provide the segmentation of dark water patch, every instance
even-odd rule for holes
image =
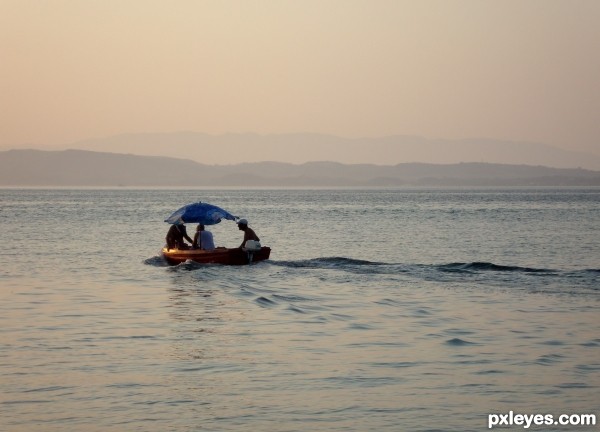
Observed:
[[[583,295],[600,290],[597,278],[598,272],[594,269],[571,271],[513,265],[501,265],[486,261],[458,262],[446,264],[405,264],[363,260],[338,256],[295,261],[279,261],[272,264],[295,269],[326,270],[337,270],[355,275],[364,275],[365,284],[381,276],[392,277],[399,283],[406,282],[401,276],[440,283],[462,283],[461,287],[468,280],[481,286],[492,288],[513,289],[524,290],[530,293],[561,295]],[[320,281],[327,282],[331,280],[332,274],[323,273],[318,276]],[[339,283],[356,283],[355,276],[350,279],[339,279]],[[388,298],[379,302],[395,307],[398,302],[391,302]]]
[[[106,385],[107,388],[130,389],[137,388],[154,388],[158,386],[161,387],[166,387],[163,385],[159,385],[155,383],[149,384],[140,383],[134,382],[124,382],[120,383],[110,384]]]
[[[446,329],[444,332],[449,335],[468,335],[473,334],[476,332],[474,331],[462,329]]]
[[[375,363],[370,363],[370,366],[380,368],[390,368],[395,369],[408,368],[418,366],[426,364],[422,362],[373,362]]]
[[[297,321],[301,324],[315,324],[319,325],[324,324],[328,322],[327,318],[323,316],[313,316],[304,320]],[[312,336],[320,336],[320,334],[317,334],[313,332],[311,332],[307,333]]]
[[[401,304],[401,302],[393,299],[387,298],[385,298],[375,302],[377,304],[387,306],[400,306]]]
[[[410,347],[412,344],[405,342],[389,342],[375,341],[371,342],[366,340],[365,342],[356,342],[343,345],[344,347],[355,348],[403,348]]]
[[[536,359],[534,363],[539,365],[546,366],[558,363],[562,361],[564,357],[563,355],[557,354],[548,354],[542,356],[537,359]]]
[[[542,345],[555,346],[562,346],[566,344],[562,341],[554,340],[550,340],[539,343]]]
[[[542,395],[551,396],[560,395],[564,393],[563,391],[555,388],[548,388],[538,391],[536,391],[535,394]]]
[[[411,266],[411,276],[422,279],[442,284],[449,283],[464,287],[467,281],[481,288],[487,288],[524,291],[531,294],[554,295],[565,296],[596,295],[600,290],[600,282],[595,271],[586,270],[563,270],[517,266],[507,266],[481,261],[483,262],[459,263],[461,262],[439,265],[417,265]]]
[[[239,291],[239,295],[243,296],[244,297],[254,297],[256,294],[250,290],[246,288],[241,288]]]
[[[29,393],[48,392],[53,392],[67,390],[71,389],[74,387],[56,386],[51,386],[47,387],[44,387],[26,390],[23,391],[23,393]]]
[[[168,405],[175,406],[177,406],[181,404],[197,404],[201,406],[202,405],[207,405],[210,403],[204,402],[200,402],[200,403],[195,399],[178,399],[172,401],[164,402]],[[142,421],[146,420],[147,419],[143,419]]]
[[[463,358],[463,360],[453,361],[452,364],[465,365],[482,365],[495,364],[495,361],[487,359],[479,358],[474,358],[474,356],[468,355],[457,355],[453,357],[459,358]],[[472,345],[476,345],[478,344],[474,344]]]
[[[468,388],[466,389],[475,388],[479,388],[492,387],[496,386],[494,384],[482,383],[469,383],[459,386],[462,388]]]
[[[475,371],[475,375],[488,375],[503,374],[507,373],[506,371],[498,369],[486,369],[488,370],[484,370],[476,372]]]
[[[262,306],[269,307],[275,306],[277,303],[263,296],[261,296],[257,298],[256,297],[255,302]]]
[[[599,276],[600,272],[598,270],[590,269],[583,269],[585,270],[569,271],[564,274],[565,278],[569,283],[574,285],[583,287],[588,288],[593,291],[600,291],[600,280]]]
[[[600,339],[593,339],[593,340],[581,344],[581,346],[590,347],[600,347]]]
[[[575,369],[584,373],[595,372],[599,372],[600,370],[600,364],[580,364],[576,366],[575,365]]]
[[[131,336],[108,336],[99,338],[99,340],[158,340],[159,338],[155,336],[151,335],[135,335]]]
[[[337,320],[344,321],[348,321],[354,319],[355,319],[355,317],[350,315],[345,314],[333,313],[332,312],[331,317]]]
[[[349,325],[348,328],[354,330],[369,330],[373,329],[373,326],[367,324],[361,323],[353,323]]]
[[[217,369],[217,367],[212,365],[199,365],[201,366],[183,367],[174,369],[175,372],[181,372],[185,373],[192,372],[197,372],[210,370],[212,371]]]
[[[460,273],[471,273],[481,271],[512,272],[536,273],[555,274],[555,270],[531,268],[529,267],[511,266],[499,265],[489,262],[472,262],[470,263],[451,263],[437,266],[438,269],[443,272]]]
[[[301,314],[306,314],[307,312],[303,310],[302,309],[295,306],[289,306],[287,309],[293,312]]]
[[[274,294],[273,297],[277,299],[282,301],[293,302],[298,302],[313,301],[310,298],[296,295],[288,295]]]
[[[0,404],[7,405],[12,405],[31,404],[35,404],[50,403],[54,402],[53,400],[49,399],[47,400],[9,400],[0,402]]]
[[[557,385],[556,386],[557,388],[564,389],[576,389],[580,388],[582,389],[587,388],[591,388],[593,387],[586,383],[576,382],[574,383],[565,383]]]
[[[453,338],[446,341],[445,342],[446,345],[458,347],[465,346],[477,345],[476,343],[472,342],[459,338]]]
[[[145,259],[143,262],[144,264],[159,267],[168,267],[169,265],[162,255],[158,255],[153,257]]]
[[[406,380],[405,378],[378,376],[374,377],[366,376],[333,376],[324,378],[322,382],[329,382],[344,386],[354,386],[367,388],[372,387],[380,387],[388,385],[392,385]]]
[[[307,303],[302,305],[303,309],[310,312],[317,313],[330,310],[330,306],[329,308],[328,306],[315,302],[311,303]]]
[[[580,270],[577,270],[565,271],[564,274],[569,277],[574,278],[596,278],[600,275],[600,271],[595,269],[584,269]]]
[[[415,316],[429,316],[433,313],[425,309],[421,308],[414,311],[413,314]]]

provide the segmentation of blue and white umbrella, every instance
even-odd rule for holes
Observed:
[[[219,223],[223,219],[234,221],[239,218],[231,214],[225,210],[217,206],[201,202],[189,204],[177,210],[164,221],[171,224],[190,223],[197,223],[205,225],[211,225]]]

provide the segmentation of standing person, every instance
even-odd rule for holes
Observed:
[[[248,227],[248,221],[245,219],[241,219],[237,222],[239,230],[245,231],[244,232],[244,237],[242,242],[240,246],[238,247],[243,248],[244,248],[246,244],[247,241],[252,240],[257,241],[255,242],[260,242],[260,239],[252,229]]]
[[[198,224],[195,235],[192,244],[194,249],[210,250],[210,251],[215,249],[214,241],[213,239],[213,235],[210,231],[206,231],[204,224]]]
[[[168,231],[166,238],[167,249],[178,249],[182,250],[189,249],[189,246],[185,243],[184,238],[193,244],[193,240],[188,236],[185,225],[181,221],[172,225]]]

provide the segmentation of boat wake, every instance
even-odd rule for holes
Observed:
[[[556,275],[568,273],[586,273],[595,274],[600,273],[600,269],[563,270],[517,266],[500,265],[489,262],[482,262],[478,261],[467,263],[458,262],[445,264],[408,264],[379,262],[355,259],[343,257],[323,257],[313,259],[293,261],[270,261],[271,264],[294,268],[335,268],[366,267],[365,271],[372,271],[374,267],[392,268],[395,270],[402,268],[408,269],[412,267],[425,268],[433,269],[441,272],[456,273],[473,273],[490,271],[497,272],[536,273],[550,275]]]
[[[281,266],[293,269],[342,271],[356,274],[367,275],[396,276],[403,278],[423,280],[433,282],[458,284],[462,286],[471,283],[497,287],[516,288],[522,288],[532,292],[560,293],[565,294],[590,293],[600,294],[600,285],[599,281],[600,269],[588,269],[572,270],[541,268],[513,265],[501,265],[485,261],[459,262],[440,264],[410,264],[377,262],[341,257],[324,257],[312,259],[293,261],[270,261],[271,265]]]
[[[471,273],[475,271],[486,271],[509,272],[539,273],[543,273],[547,274],[556,273],[557,270],[532,268],[528,267],[498,265],[490,262],[473,262],[471,263],[454,263],[437,266],[441,271]]]
[[[465,286],[478,285],[504,289],[523,289],[529,292],[563,294],[570,295],[585,294],[600,295],[600,269],[587,269],[573,270],[542,268],[514,265],[502,265],[484,261],[444,263],[440,264],[414,264],[378,262],[338,256],[298,260],[271,260],[255,263],[251,267],[270,269],[274,267],[286,268],[291,272],[300,272],[304,275],[317,274],[322,278],[335,277],[344,273],[359,275],[363,278],[380,278],[401,284],[422,281],[437,283],[449,286]],[[189,260],[174,266],[169,266],[161,255],[145,259],[144,264],[159,267],[168,267],[169,271],[180,272],[207,271],[209,267],[219,272],[229,267],[216,264],[200,264]],[[236,277],[243,277],[239,273]]]
[[[271,261],[272,264],[295,268],[341,268],[351,266],[385,266],[390,264],[379,262],[375,262],[364,260],[355,259],[343,257],[324,257],[322,258],[318,258],[294,261]]]

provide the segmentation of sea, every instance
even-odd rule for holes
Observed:
[[[598,426],[583,426],[582,414],[600,415],[600,188],[296,189],[49,189],[0,188],[0,431],[72,431],[482,431],[494,426],[518,430],[598,430]],[[163,220],[182,205],[199,201],[215,204],[248,221],[264,245],[272,248],[270,260],[246,266],[201,265],[190,261],[171,267],[160,256],[168,226]],[[238,247],[243,234],[231,220],[208,227],[218,246]],[[547,424],[517,425],[517,415],[542,415]],[[564,425],[555,420],[563,414],[572,424]]]

